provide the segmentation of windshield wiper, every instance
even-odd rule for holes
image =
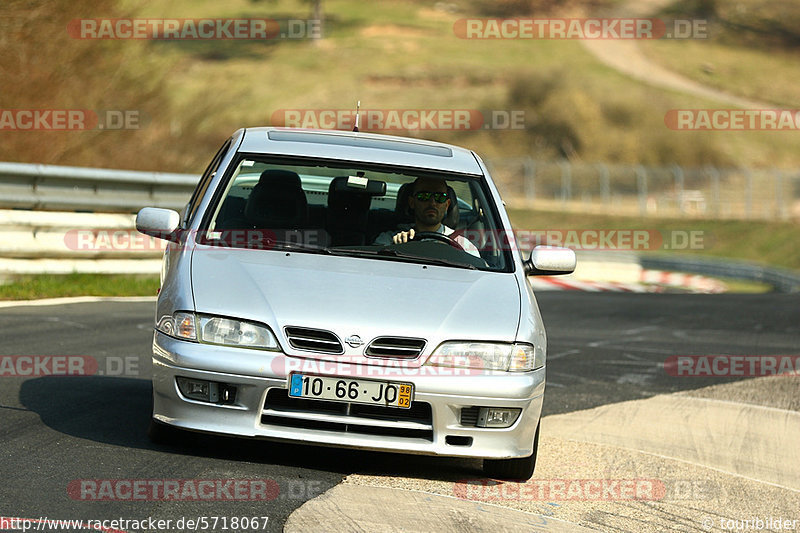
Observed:
[[[394,249],[382,249],[381,251],[391,252],[386,255],[392,255],[396,257],[403,258],[412,259],[430,264],[446,266],[452,266],[476,270],[476,266],[469,263],[439,258],[434,258],[412,254],[404,253]]]
[[[377,249],[373,247],[365,248],[367,247],[361,248],[333,247],[326,250],[333,255],[350,256],[372,256],[381,255],[396,256],[393,250],[386,248]]]
[[[477,266],[467,263],[438,258],[434,258],[412,254],[404,253],[394,248],[390,248],[386,247],[374,249],[352,248],[345,248],[337,247],[327,249],[329,253],[334,255],[353,256],[377,256],[390,257],[417,262],[446,266],[451,266],[476,270]]]
[[[245,239],[228,241],[224,238],[219,238],[207,239],[209,245],[237,248],[271,250],[306,252],[324,254],[330,254],[328,248],[317,245],[306,244],[294,241],[280,241],[268,236],[258,237],[250,235]]]
[[[332,252],[327,248],[320,246],[288,241],[273,241],[265,238],[263,242],[265,251],[266,250],[297,251],[325,254],[329,254]]]

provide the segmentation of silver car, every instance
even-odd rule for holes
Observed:
[[[518,250],[504,205],[485,165],[474,152],[458,147],[415,139],[354,132],[250,128],[237,130],[215,155],[182,214],[159,208],[143,208],[136,218],[138,231],[170,241],[164,257],[153,344],[153,409],[150,437],[157,440],[180,433],[176,429],[364,449],[482,459],[486,476],[528,480],[535,466],[545,379],[546,335],[528,275],[570,273],[575,267],[575,254],[568,249],[538,247],[525,259]],[[435,218],[439,228],[427,231],[419,216]]]

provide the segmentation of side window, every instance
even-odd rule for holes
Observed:
[[[194,216],[199,206],[201,200],[204,196],[211,182],[215,176],[218,168],[221,162],[231,145],[231,139],[228,139],[217,152],[209,165],[204,172],[184,212],[182,220],[184,228]]]

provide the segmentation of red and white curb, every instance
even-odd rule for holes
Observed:
[[[563,290],[573,290],[589,292],[635,292],[639,293],[652,292],[659,292],[664,289],[655,286],[651,287],[638,283],[629,283],[606,281],[590,281],[565,278],[543,276],[541,277],[529,277],[528,280],[534,290],[548,291]]]
[[[727,286],[719,280],[699,275],[656,270],[642,270],[640,277],[640,282],[648,284],[656,284],[669,287],[677,287],[700,293],[721,293],[727,291]]]
[[[591,281],[574,279],[566,277],[528,277],[529,282],[534,290],[573,290],[591,292],[621,292],[644,293],[664,292],[668,288],[676,288],[691,292],[711,294],[725,292],[727,289],[726,285],[718,280],[698,275],[652,270],[642,270],[639,277],[639,282]]]

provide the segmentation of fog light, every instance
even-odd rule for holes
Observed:
[[[213,402],[218,398],[212,398],[212,387],[213,389],[213,396],[217,396],[216,391],[216,384],[208,381],[191,379],[180,377],[176,378],[180,392],[187,398],[200,401]]]
[[[235,403],[238,388],[234,385],[210,381],[191,379],[177,376],[176,380],[181,394],[187,398],[194,400],[229,405]]]
[[[501,428],[507,428],[514,424],[519,416],[521,409],[515,408],[502,408],[482,407],[479,411],[477,425],[478,427]]]

